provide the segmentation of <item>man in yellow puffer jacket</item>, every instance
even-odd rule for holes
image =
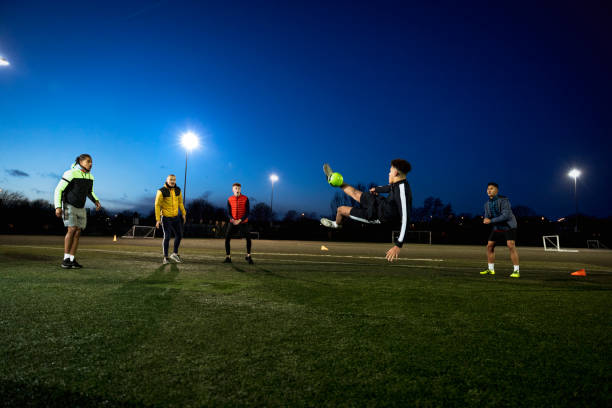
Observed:
[[[155,200],[155,206],[156,228],[162,226],[163,232],[163,265],[168,263],[168,251],[171,231],[174,235],[174,251],[169,258],[178,263],[183,262],[178,253],[179,246],[183,233],[183,225],[186,221],[186,213],[180,188],[176,184],[176,178],[174,174],[169,174],[163,187],[158,189]],[[179,209],[182,217],[182,221],[179,217]]]

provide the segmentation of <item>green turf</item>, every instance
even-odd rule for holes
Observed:
[[[83,246],[79,258],[85,270],[60,270],[57,250],[44,243],[40,248],[0,245],[0,395],[5,406],[294,406],[610,406],[612,374],[612,275],[606,265],[590,265],[587,279],[575,279],[545,260],[534,260],[522,265],[522,279],[512,280],[500,269],[495,277],[480,277],[478,262],[448,258],[442,263],[408,262],[392,266],[378,259],[261,255],[252,267],[236,255],[233,265],[220,264],[223,252],[186,248],[182,255],[191,262],[161,267],[157,246],[120,245],[121,255],[113,245]]]

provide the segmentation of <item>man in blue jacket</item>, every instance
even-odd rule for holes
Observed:
[[[494,263],[495,261],[495,254],[494,250],[497,240],[504,238],[510,252],[510,256],[514,266],[513,272],[509,277],[516,278],[520,278],[519,265],[519,256],[515,244],[517,232],[517,221],[512,211],[509,199],[504,196],[498,195],[499,187],[497,183],[489,182],[487,188],[487,193],[489,199],[484,206],[484,218],[483,223],[488,224],[492,226],[487,245],[488,269],[479,273],[482,275],[495,275]]]

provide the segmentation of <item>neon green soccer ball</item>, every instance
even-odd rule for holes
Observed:
[[[334,172],[331,176],[329,180],[329,184],[335,187],[338,187],[342,185],[343,183],[343,177],[340,173]]]

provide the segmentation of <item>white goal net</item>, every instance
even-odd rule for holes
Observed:
[[[151,226],[144,226],[134,225],[121,237],[124,238],[155,238],[156,228]]]
[[[404,243],[414,243],[427,244],[432,245],[432,235],[431,231],[412,231],[410,230],[405,232]],[[401,231],[392,231],[392,237],[391,241],[393,244],[398,237]]]
[[[549,235],[547,236],[543,236],[543,243],[544,249],[545,251],[566,252],[578,252],[578,250],[572,249],[562,249],[560,246],[559,235]]]

